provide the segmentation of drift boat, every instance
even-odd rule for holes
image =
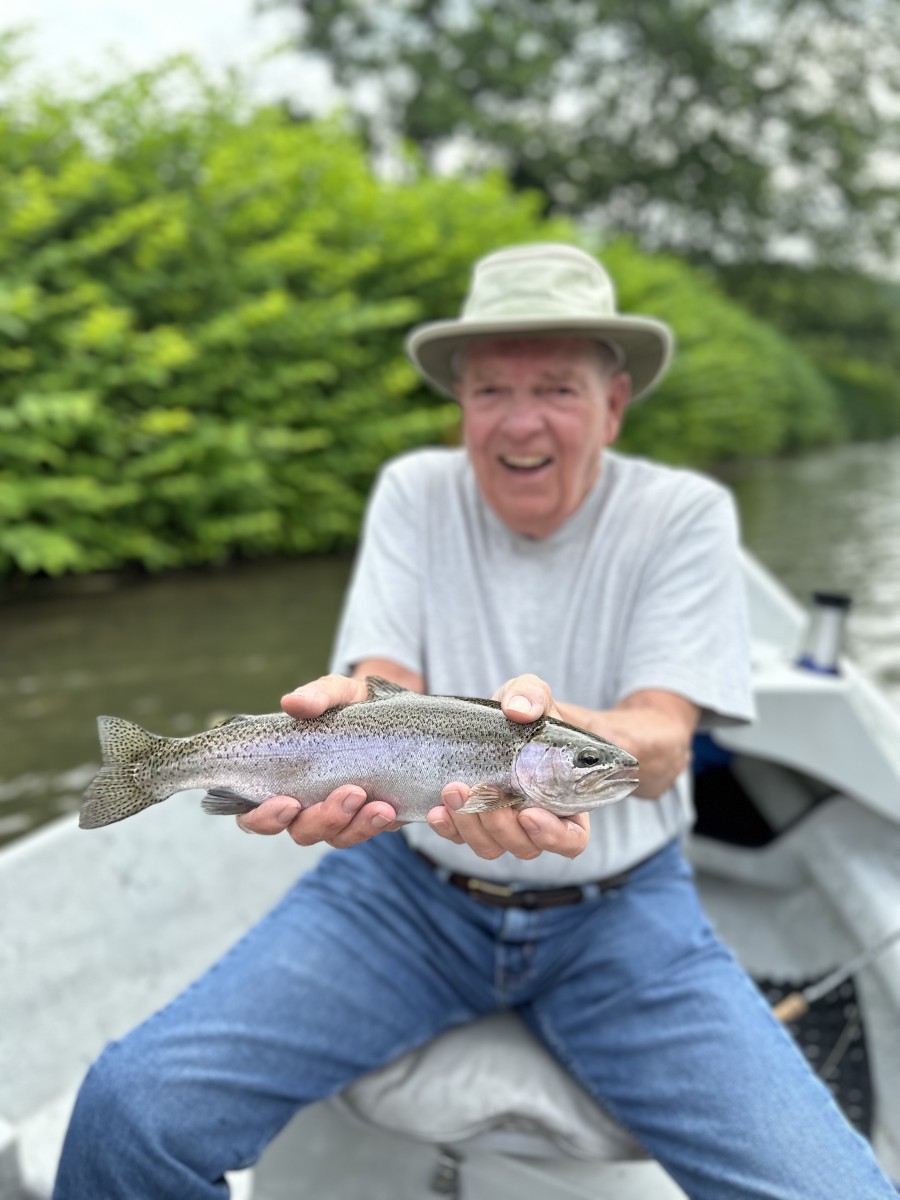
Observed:
[[[698,820],[687,847],[706,906],[719,931],[774,1004],[793,996],[792,1032],[857,1128],[869,1137],[887,1173],[900,1177],[900,942],[891,939],[900,922],[900,715],[847,657],[819,662],[835,612],[824,614],[810,640],[810,617],[751,556],[744,563],[751,616],[757,721],[698,740],[693,783]],[[0,955],[0,1199],[41,1200],[49,1195],[68,1115],[82,1075],[104,1044],[150,1014],[220,955],[326,848],[300,849],[288,840],[236,838],[231,822],[210,821],[194,802],[168,804],[85,837],[69,816],[0,852],[0,909],[7,919]],[[359,1200],[417,1200],[465,1195],[466,1200],[597,1200],[675,1200],[684,1194],[549,1056],[514,1015],[506,1012],[451,1032],[294,1118],[253,1168],[229,1178],[235,1200]]]

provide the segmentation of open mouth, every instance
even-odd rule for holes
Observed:
[[[549,465],[552,461],[551,457],[539,455],[516,456],[508,455],[501,455],[500,460],[501,464],[508,469],[522,474],[534,473]]]

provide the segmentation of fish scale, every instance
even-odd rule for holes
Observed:
[[[607,740],[551,717],[524,724],[507,719],[495,701],[419,694],[370,676],[367,701],[330,709],[318,717],[300,721],[283,713],[236,717],[217,727],[186,738],[165,738],[118,717],[97,718],[105,763],[86,791],[80,815],[81,827],[92,828],[118,821],[185,789],[207,788],[204,809],[218,815],[247,813],[273,794],[293,795],[306,807],[321,802],[340,784],[358,784],[367,792],[367,801],[387,800],[401,821],[424,821],[429,810],[441,802],[441,788],[449,782],[465,782],[472,791],[463,812],[479,812],[507,806],[541,806],[562,814],[583,811],[625,796],[637,785],[637,761]]]

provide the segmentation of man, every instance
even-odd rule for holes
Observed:
[[[557,713],[622,745],[642,764],[637,795],[593,813],[564,819],[537,808],[462,815],[467,788],[450,779],[427,822],[395,833],[395,811],[349,783],[306,812],[290,797],[273,797],[241,822],[249,830],[338,847],[204,978],[100,1059],[82,1088],[60,1167],[56,1199],[164,1197],[201,1200],[223,1195],[222,1172],[251,1163],[294,1112],[452,1026],[512,1005],[551,1050],[696,1200],[878,1200],[895,1192],[703,917],[677,842],[691,818],[682,783],[695,728],[751,717],[747,646],[733,507],[723,488],[697,475],[612,453],[628,402],[650,390],[667,368],[672,340],[665,325],[616,313],[611,284],[599,263],[571,245],[510,247],[479,262],[461,320],[432,323],[412,332],[407,350],[426,379],[461,402],[465,449],[417,451],[386,466],[373,494],[335,651],[334,673],[284,698],[286,711],[303,718],[365,697],[364,675],[379,674],[415,690],[496,696],[514,721]]]

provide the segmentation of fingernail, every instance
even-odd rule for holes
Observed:
[[[365,799],[364,793],[354,791],[348,793],[342,801],[342,810],[349,815],[356,813],[361,806]]]
[[[507,710],[529,715],[538,711],[538,705],[523,696],[518,695],[511,698],[505,706]]]
[[[461,792],[453,790],[445,794],[443,801],[446,807],[454,811],[458,811],[463,806],[465,802]]]
[[[276,814],[276,819],[279,824],[285,827],[291,823],[298,814],[300,810],[299,805],[293,804],[288,804],[281,807]]]
[[[376,813],[372,816],[370,824],[374,828],[383,828],[389,824],[389,818],[381,814]]]
[[[540,828],[537,822],[530,818],[520,818],[520,824],[524,831],[531,835],[536,834],[540,832]]]

